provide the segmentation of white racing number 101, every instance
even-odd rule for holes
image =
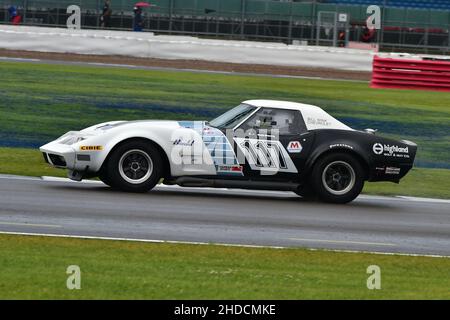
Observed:
[[[243,154],[249,165],[252,170],[260,171],[262,175],[273,175],[282,172],[296,173],[298,172],[293,162],[284,147],[279,141],[254,139],[240,138],[235,137],[235,141],[239,147],[239,151]],[[242,159],[241,158],[238,151],[238,159]]]

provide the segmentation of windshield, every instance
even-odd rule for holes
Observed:
[[[209,125],[213,127],[226,129],[233,128],[238,124],[246,117],[252,113],[256,108],[256,107],[244,104],[242,104],[230,110],[209,122]]]

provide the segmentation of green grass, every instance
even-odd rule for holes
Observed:
[[[8,174],[17,175],[34,176],[38,177],[43,176],[54,176],[61,177],[66,176],[66,171],[62,170],[56,169],[46,164],[42,155],[37,149],[13,148],[0,148],[0,174]]]
[[[450,299],[448,270],[450,270],[450,258],[437,258],[344,253],[298,249],[268,249],[242,248],[207,245],[149,244],[114,241],[0,235],[0,299],[240,299]],[[67,275],[66,270],[69,265],[78,265],[81,270],[81,290],[67,290],[66,285]],[[369,265],[378,265],[381,269],[381,290],[368,290],[366,284],[368,276],[366,270]]]
[[[0,146],[35,147],[55,138],[69,130],[76,130],[102,121],[152,118],[167,119],[209,119],[244,100],[255,98],[289,100],[317,104],[341,120],[358,129],[370,127],[380,129],[380,134],[396,138],[406,138],[420,144],[416,163],[420,166],[450,168],[449,158],[450,150],[450,93],[438,92],[391,90],[377,90],[369,88],[367,83],[260,77],[135,70],[124,69],[0,62]]]
[[[396,195],[425,197],[450,199],[450,170],[444,169],[437,169],[415,168],[398,184],[381,182],[373,183],[366,183],[364,190],[364,194],[385,195],[391,196]],[[53,176],[62,177],[66,176],[66,171],[50,167],[44,162],[41,154],[38,150],[18,148],[0,148],[0,174],[8,174],[34,176]]]
[[[401,180],[400,184],[390,183],[386,182],[366,183],[362,193],[376,195],[385,195],[389,196],[396,195],[411,196],[437,198],[450,199],[450,170],[446,169],[436,169],[414,168]]]

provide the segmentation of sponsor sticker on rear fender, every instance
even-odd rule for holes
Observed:
[[[399,175],[400,173],[400,168],[396,167],[386,167],[385,173],[391,175]]]
[[[373,152],[377,155],[382,155],[388,157],[407,158],[411,157],[409,155],[409,148],[408,146],[404,147],[401,147],[397,145],[392,145],[377,143],[375,143],[372,148]]]

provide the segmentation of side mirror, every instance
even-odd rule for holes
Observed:
[[[370,134],[374,134],[379,130],[375,129],[372,129],[368,128],[364,130],[365,132]]]
[[[261,125],[261,119],[260,121],[259,119],[255,121],[255,123],[254,127],[255,127],[259,128]]]

